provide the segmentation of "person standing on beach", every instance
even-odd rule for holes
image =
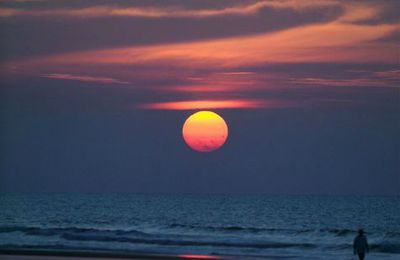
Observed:
[[[362,260],[365,258],[365,254],[369,252],[369,247],[366,236],[365,237],[363,229],[359,229],[358,234],[355,238],[354,240],[353,247],[354,255],[358,254],[359,259]]]

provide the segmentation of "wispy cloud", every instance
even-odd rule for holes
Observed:
[[[167,89],[171,91],[189,92],[193,93],[194,92],[206,93],[217,92],[248,91],[253,91],[259,88],[261,82],[264,89],[269,85],[267,81],[275,77],[270,73],[266,74],[266,73],[261,74],[253,72],[247,71],[226,71],[224,72],[211,72],[203,73],[196,77],[187,77],[184,84],[178,84]]]
[[[42,75],[42,77],[54,79],[69,80],[81,81],[86,82],[90,82],[108,84],[128,84],[130,83],[126,81],[122,81],[117,79],[105,77],[91,76],[80,75],[60,74],[54,73],[56,74],[46,74]]]
[[[367,87],[388,86],[392,86],[386,82],[378,79],[366,78],[339,79],[325,78],[295,78],[297,79],[292,79],[289,81],[293,84],[298,84],[312,86],[321,86],[344,87]]]
[[[187,110],[210,109],[230,109],[243,108],[247,109],[264,108],[273,108],[282,107],[293,106],[293,104],[286,101],[280,101],[276,100],[272,101],[265,100],[247,99],[235,99],[231,100],[227,99],[228,100],[196,100],[186,101],[168,102],[148,103],[139,105],[138,108],[144,109],[163,110]]]
[[[373,73],[377,76],[382,78],[386,78],[387,79],[400,81],[400,70],[388,70],[386,71],[380,71]]]
[[[252,15],[265,8],[282,9],[291,9],[297,11],[308,9],[313,9],[328,6],[339,6],[340,2],[331,0],[303,1],[285,0],[287,1],[260,1],[248,4],[238,4],[233,6],[229,6],[221,8],[209,9],[193,9],[183,8],[178,6],[174,7],[129,7],[107,6],[96,6],[66,9],[33,9],[35,10],[12,8],[0,8],[0,16],[4,17],[17,16],[44,16],[59,17],[61,16],[86,18],[112,16],[133,17],[165,18],[163,17],[185,17],[204,18],[216,16],[235,15]]]
[[[112,84],[127,84],[131,82],[140,89],[164,91],[177,98],[177,102],[165,102],[143,103],[137,108],[146,109],[169,109],[174,110],[236,108],[264,108],[288,106],[293,105],[280,100],[240,99],[236,98],[256,96],[260,92],[265,97],[274,97],[267,92],[272,89],[309,86],[353,87],[394,86],[393,82],[398,75],[398,70],[380,71],[366,75],[325,75],[309,72],[299,75],[291,74],[286,71],[286,75],[277,75],[267,70],[261,72],[256,69],[282,65],[299,66],[312,63],[331,64],[339,63],[358,64],[386,64],[389,68],[398,63],[398,43],[382,40],[400,30],[400,23],[366,23],[365,21],[381,16],[382,9],[363,2],[352,3],[333,1],[262,1],[251,4],[215,9],[152,8],[144,8],[94,7],[62,10],[60,15],[88,17],[109,15],[159,17],[206,17],[222,15],[244,15],[255,14],[263,8],[289,8],[297,11],[329,5],[339,5],[344,11],[333,20],[322,21],[276,31],[242,36],[224,37],[204,40],[146,45],[138,45],[81,51],[32,58],[3,64],[3,67],[13,68],[20,73],[35,74],[48,78]],[[43,13],[49,16],[57,13]],[[291,98],[287,91],[286,96]]]
[[[344,13],[339,19],[340,22],[348,22],[346,23],[364,21],[366,20],[375,18],[379,16],[383,11],[383,10],[380,6],[371,4],[364,2],[352,2],[350,1],[342,5],[343,9],[344,9]]]
[[[167,44],[151,46],[120,48],[73,53],[40,58],[23,62],[28,65],[52,66],[56,64],[88,66],[92,64],[113,65],[121,64],[128,65],[136,65],[153,64],[191,68],[232,68],[270,63],[336,62],[343,62],[360,63],[365,62],[398,63],[397,57],[392,54],[398,52],[398,44],[375,41],[399,30],[400,25],[396,24],[386,25],[359,25],[335,22],[325,24],[304,26],[273,33],[269,33],[242,37],[235,37],[223,39],[173,44]]]

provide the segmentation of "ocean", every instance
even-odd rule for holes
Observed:
[[[346,196],[278,196],[256,195],[153,195],[122,193],[108,194],[70,194],[66,193],[44,194],[14,194],[2,193],[0,197],[0,250],[49,250],[165,254],[198,254],[235,256],[239,258],[251,257],[263,259],[355,259],[352,254],[352,242],[358,229],[362,228],[366,231],[371,251],[366,259],[400,259],[400,197]]]

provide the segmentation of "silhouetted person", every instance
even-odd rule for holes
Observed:
[[[359,259],[362,260],[365,258],[365,254],[369,252],[369,247],[366,236],[365,237],[363,229],[359,229],[358,233],[359,234],[355,237],[353,245],[354,255],[358,254]]]

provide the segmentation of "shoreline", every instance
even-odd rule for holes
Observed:
[[[69,250],[43,250],[21,249],[0,249],[0,260],[21,260],[30,259],[35,260],[42,259],[53,260],[76,259],[94,260],[97,259],[130,259],[143,260],[147,259],[156,260],[182,260],[187,259],[222,260],[237,259],[236,257],[215,255],[196,255],[186,254],[176,255],[144,253],[135,252],[115,251],[116,252],[101,251]],[[254,259],[253,257],[248,259]]]

